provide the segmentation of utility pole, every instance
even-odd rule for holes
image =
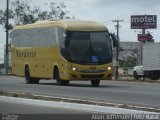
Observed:
[[[144,42],[142,41],[140,42],[141,48],[140,47],[141,54],[140,58],[141,56],[140,61],[141,66],[142,65],[143,59],[143,46],[145,42],[144,40]],[[147,29],[142,29],[142,34],[145,34],[145,30]]]
[[[9,67],[8,63],[9,65],[8,60],[9,56],[8,51],[8,39],[9,27],[8,29],[9,25],[9,0],[7,0],[7,4],[6,13],[6,22],[5,26],[6,28],[6,52],[5,50],[6,54],[6,60],[5,61],[6,65],[5,63],[6,67],[5,65],[6,69],[6,75],[8,75],[8,65]]]
[[[119,75],[118,74],[118,68],[119,64],[118,60],[119,52],[119,45],[120,41],[119,36],[119,29],[120,27],[119,22],[123,22],[125,20],[112,20],[112,22],[116,22],[117,24],[115,26],[117,30],[117,41],[116,54],[116,68],[115,75],[115,79],[118,79]]]

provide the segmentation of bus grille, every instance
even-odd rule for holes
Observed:
[[[82,78],[87,79],[99,79],[103,77],[105,75],[101,74],[99,75],[81,75]]]
[[[79,70],[79,72],[86,73],[99,73],[106,72],[106,70],[104,69],[100,70]]]

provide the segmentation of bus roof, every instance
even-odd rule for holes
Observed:
[[[44,21],[39,21],[32,24],[22,25],[17,26],[13,29],[29,29],[36,28],[51,27],[60,27],[66,30],[81,31],[106,31],[107,29],[105,25],[103,24],[92,21],[73,21],[69,20],[71,21],[67,20],[46,20]]]

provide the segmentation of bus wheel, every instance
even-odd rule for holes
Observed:
[[[59,70],[56,70],[55,74],[55,78],[57,82],[57,85],[62,85],[62,82],[59,75]]]
[[[91,80],[91,83],[93,87],[98,87],[100,83],[100,80]]]
[[[68,80],[64,80],[60,79],[59,73],[58,69],[55,74],[55,78],[57,81],[57,85],[68,85],[70,81]]]
[[[61,80],[61,84],[64,85],[69,85],[69,82],[71,81],[67,80]]]
[[[30,75],[30,71],[29,67],[26,67],[25,70],[25,79],[27,84],[28,84],[32,83]]]
[[[39,83],[39,79],[37,78],[32,78],[32,83],[34,84],[38,84]]]

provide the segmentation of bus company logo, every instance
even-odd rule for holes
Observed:
[[[17,57],[24,58],[36,58],[37,53],[34,51],[25,51],[27,50],[24,51],[16,50],[16,53]]]

